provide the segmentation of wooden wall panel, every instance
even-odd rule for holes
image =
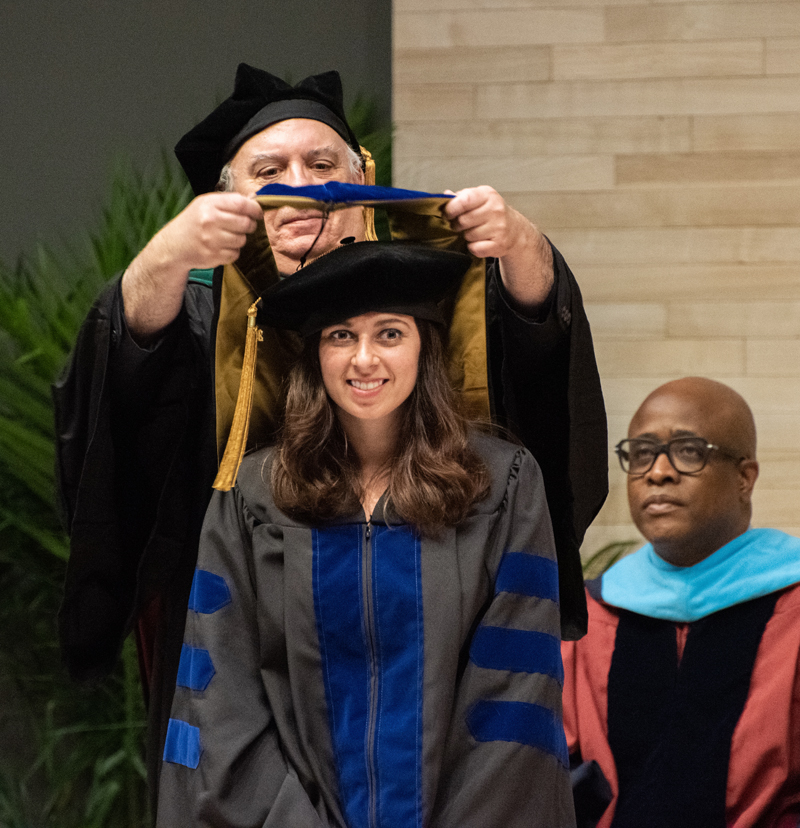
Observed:
[[[758,301],[764,299],[794,301],[798,296],[800,274],[796,265],[787,265],[780,263],[729,263],[723,264],[691,263],[687,264],[651,265],[617,263],[613,265],[582,264],[579,271],[581,288],[584,297],[594,301],[664,301],[668,296],[683,301],[701,301],[721,303],[724,296],[734,296],[737,301]],[[720,304],[720,313],[725,311]]]
[[[431,3],[428,11],[410,12],[395,15],[394,42],[396,48],[507,46],[547,44],[554,38],[563,43],[599,42],[603,39],[604,25],[604,13],[602,8],[573,8],[565,7],[561,9],[537,8],[520,9],[499,7],[477,10],[467,9],[444,12],[435,10],[435,3]]]
[[[762,73],[765,47],[762,39],[738,41],[681,42],[609,45],[605,44],[557,45],[553,47],[553,78],[558,80],[638,79],[666,77],[701,77],[735,75],[758,75]]]
[[[445,188],[458,189],[469,186],[477,179],[488,181],[490,177],[496,189],[503,191],[523,187],[544,191],[562,189],[606,189],[613,185],[614,177],[613,160],[607,156],[527,156],[522,158],[510,157],[499,158],[490,155],[486,157],[473,157],[466,166],[461,159],[448,158],[397,160],[394,172],[406,187],[439,191]]]
[[[662,116],[711,114],[797,112],[800,107],[800,86],[794,76],[772,76],[768,77],[727,77],[718,79],[692,78],[607,81],[557,81],[527,84],[513,83],[506,84],[490,83],[476,86],[476,117],[482,120],[501,118],[530,118],[533,113],[542,118],[612,116]]]
[[[415,111],[396,132],[394,147],[402,161],[438,157],[451,158],[505,156],[524,157],[543,154],[559,157],[580,154],[606,154],[613,160],[614,154],[657,152],[685,152],[692,148],[692,120],[687,117],[617,117],[499,120],[483,121],[473,118],[466,120],[419,120],[421,114]],[[409,87],[425,97],[426,88],[419,84],[403,86],[399,92],[404,98],[395,107],[397,115],[407,99]],[[464,88],[458,85],[453,91],[458,97],[464,93]],[[410,102],[410,108],[426,105],[424,100],[421,104]]]
[[[551,54],[548,47],[479,47],[455,49],[449,48],[412,48],[395,50],[393,56],[394,80],[402,86],[425,83],[432,77],[436,77],[438,83],[455,83],[506,82],[510,81],[525,82],[547,80],[550,75]]]
[[[621,186],[649,183],[662,185],[731,182],[754,182],[759,183],[775,181],[783,182],[800,180],[800,152],[734,152],[730,151],[714,152],[709,151],[678,154],[658,154],[630,155],[617,158],[616,169],[617,184]]]
[[[507,192],[507,200],[521,212],[537,216],[543,227],[573,228],[696,227],[797,226],[800,222],[800,188],[783,186],[783,181],[772,181],[768,186],[747,182],[717,186],[681,187],[648,187],[593,191]]]
[[[709,2],[690,2],[679,4],[654,4],[630,6],[610,6],[606,8],[606,35],[609,41],[637,42],[642,41],[722,40],[756,37],[800,36],[800,6],[791,2],[739,2],[731,3]]]
[[[729,383],[749,400],[758,425],[761,474],[756,490],[754,525],[772,525],[800,535],[800,88],[800,0],[662,0],[394,0],[395,181],[398,185],[435,189],[492,183],[510,203],[542,227],[564,254],[579,279],[593,328],[609,417],[611,498],[588,533],[584,550],[589,553],[608,541],[638,537],[627,512],[624,477],[611,451],[642,399],[657,385],[681,375],[702,373]]]
[[[766,52],[765,57],[765,70],[767,74],[785,74],[796,75],[800,70],[800,38],[783,38],[769,39],[765,41]]]
[[[798,134],[800,134],[800,112],[784,112],[786,113],[736,114],[711,116],[699,115],[693,119],[692,131],[693,139],[693,149],[697,152],[730,150],[767,151],[783,151],[796,152],[798,147]]]

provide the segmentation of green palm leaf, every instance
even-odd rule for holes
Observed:
[[[598,577],[619,560],[640,545],[640,541],[634,540],[624,540],[610,543],[604,546],[588,557],[583,560],[583,574],[586,581],[591,580]]]

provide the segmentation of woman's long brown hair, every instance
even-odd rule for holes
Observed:
[[[405,404],[396,451],[389,464],[388,514],[430,536],[437,536],[443,528],[461,523],[474,505],[488,494],[490,479],[488,469],[469,443],[469,423],[459,411],[455,396],[447,377],[441,336],[433,323],[416,319],[421,341],[417,383]],[[352,514],[360,508],[359,464],[354,452],[348,449],[346,438],[324,386],[319,363],[319,336],[306,338],[303,353],[289,375],[284,421],[271,470],[271,484],[275,505],[292,518],[315,525]]]

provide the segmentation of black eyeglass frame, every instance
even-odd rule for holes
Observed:
[[[733,455],[723,449],[718,445],[713,444],[701,437],[684,436],[673,438],[665,443],[661,443],[643,438],[623,439],[615,446],[614,450],[623,471],[630,476],[640,476],[646,474],[650,471],[661,454],[666,454],[670,463],[677,473],[684,475],[696,475],[706,467],[712,451],[717,451],[722,456],[737,464],[746,458]],[[695,441],[699,448],[702,443],[702,448],[707,451],[700,467],[691,471],[684,471],[678,468],[671,452],[672,445],[676,443],[684,443],[688,441]],[[623,459],[624,445],[634,442],[643,443],[652,446],[655,452],[649,466],[645,469],[638,471],[632,471],[626,467]]]

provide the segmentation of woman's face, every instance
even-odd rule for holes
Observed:
[[[374,421],[388,418],[397,413],[412,391],[416,382],[421,343],[417,326],[413,316],[393,313],[371,312],[350,319],[342,323],[324,329],[321,334],[319,349],[321,372],[326,391],[337,407],[341,416]]]

